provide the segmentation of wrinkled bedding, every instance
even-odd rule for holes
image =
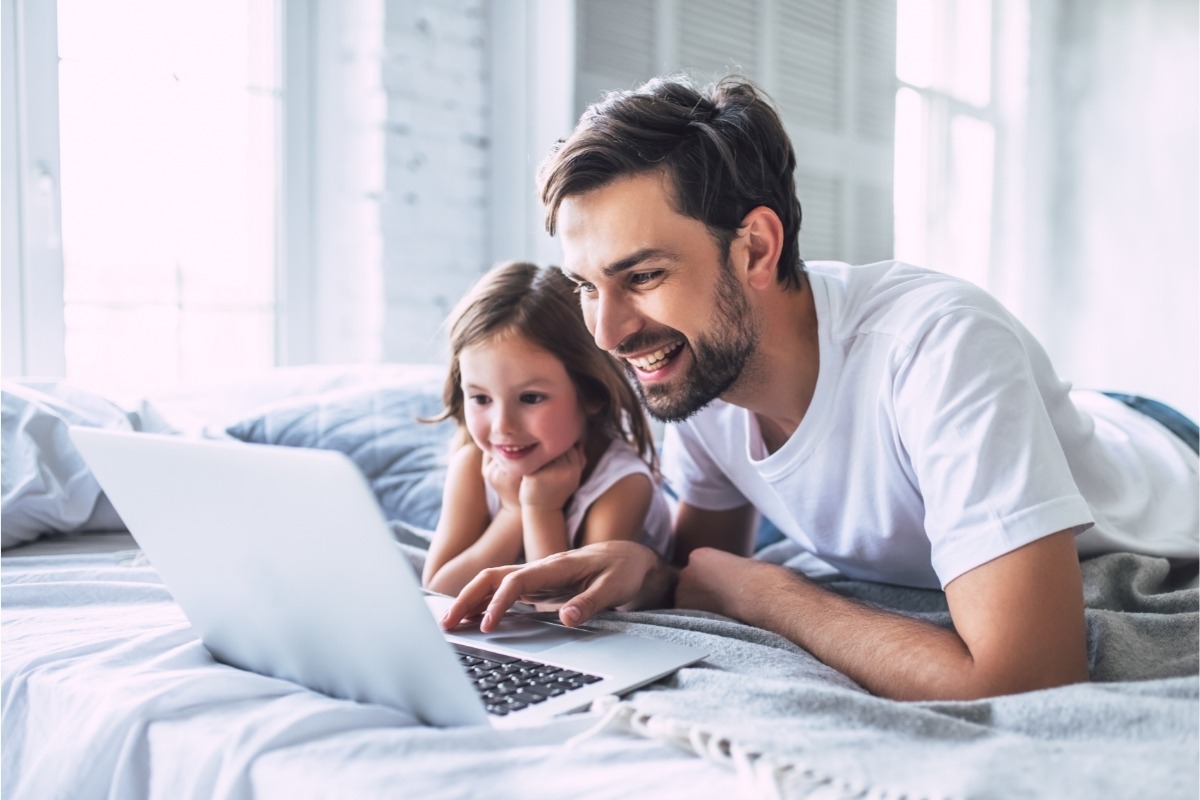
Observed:
[[[674,611],[605,614],[594,624],[698,645],[712,653],[703,662],[624,698],[609,698],[584,713],[519,730],[422,728],[398,711],[328,698],[295,685],[214,663],[149,565],[136,549],[57,553],[45,546],[42,555],[22,556],[19,548],[3,557],[3,795],[7,798],[82,797],[621,797],[1015,797],[1196,798],[1198,787],[1198,598],[1193,569],[1171,571],[1164,560],[1128,555],[1107,556],[1084,563],[1093,683],[984,701],[956,703],[898,703],[874,697],[775,635],[706,613]],[[834,580],[831,587],[869,602],[941,622],[949,620],[941,593]],[[785,543],[762,554],[784,564],[795,555]],[[424,554],[419,546],[398,543],[417,565]]]
[[[411,717],[393,709],[332,699],[291,683],[217,664],[203,647],[151,567],[136,550],[3,557],[3,668],[2,795],[6,798],[226,798],[407,797],[623,797],[634,787],[663,796],[700,779],[696,797],[736,797],[738,776],[715,764],[701,765],[694,756],[666,742],[618,732],[586,737],[574,746],[568,741],[596,724],[596,717],[580,714],[525,730],[500,732],[487,728],[440,730],[418,726]]]
[[[151,397],[119,408],[56,384],[5,386],[4,548],[0,565],[0,649],[3,715],[0,736],[0,795],[9,800],[53,798],[307,798],[312,797],[667,798],[1188,798],[1200,797],[1200,616],[1197,566],[1126,554],[1103,556],[1083,563],[1092,683],[975,702],[899,703],[876,698],[780,637],[715,615],[675,610],[601,615],[593,624],[695,645],[711,654],[700,663],[623,698],[607,698],[589,711],[518,730],[425,728],[397,710],[332,699],[287,682],[244,672],[214,662],[129,534],[86,522],[104,508],[99,487],[88,483],[59,429],[66,424],[92,424],[343,450],[364,470],[409,562],[419,570],[439,506],[445,431],[415,421],[436,411],[442,370],[425,364],[281,369],[256,381]],[[950,622],[942,593],[839,580],[784,540],[759,552],[759,557],[806,573],[859,600],[946,625]]]

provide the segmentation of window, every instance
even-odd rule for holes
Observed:
[[[201,380],[254,371],[274,364],[274,319],[276,203],[279,97],[274,8],[269,0],[166,4],[153,0],[126,0],[119,6],[79,0],[58,0],[59,110],[66,378],[111,391],[139,389],[162,381]]]
[[[120,395],[179,382],[200,382],[250,373],[277,363],[282,219],[283,107],[282,8],[275,0],[210,0],[190,2],[61,0],[56,4],[6,0],[6,45],[16,39],[24,82],[17,86],[18,101],[5,103],[5,136],[20,130],[16,154],[4,156],[6,170],[16,160],[21,178],[19,327],[6,320],[5,338],[18,334],[24,348],[5,348],[5,373],[58,373],[95,391]],[[6,209],[5,234],[13,233],[12,208]],[[16,283],[6,264],[5,296]],[[38,203],[52,207],[39,217]],[[14,307],[6,296],[6,318]]]
[[[999,118],[996,97],[998,55],[994,46],[998,10],[991,0],[898,0],[896,73],[900,84],[896,97],[895,177],[894,182],[896,258],[957,275],[987,288],[992,276]],[[1019,60],[1019,55],[1008,51],[1005,56]]]

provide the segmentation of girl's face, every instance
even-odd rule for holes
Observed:
[[[522,476],[532,474],[582,440],[587,419],[575,387],[561,360],[518,333],[505,332],[464,348],[459,355],[466,427],[476,445],[511,471]]]

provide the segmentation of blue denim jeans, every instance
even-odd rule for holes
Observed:
[[[1141,396],[1110,392],[1103,392],[1108,396],[1117,400],[1157,421],[1186,443],[1193,452],[1200,454],[1200,429],[1195,422],[1180,412],[1161,402]]]

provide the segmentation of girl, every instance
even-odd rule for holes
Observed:
[[[442,512],[423,570],[422,583],[431,590],[455,596],[482,569],[538,559],[576,546],[614,539],[636,539],[666,555],[670,531],[670,513],[658,484],[656,457],[648,423],[633,389],[615,360],[596,346],[585,325],[573,285],[557,268],[507,262],[494,268],[482,278],[451,315],[451,362],[444,390],[445,411],[434,421],[453,417],[460,426],[446,480]]]

